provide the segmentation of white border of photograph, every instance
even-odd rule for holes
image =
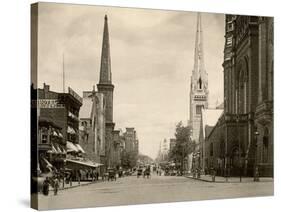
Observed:
[[[1,139],[1,172],[0,176],[1,188],[1,211],[31,211],[29,204],[30,192],[30,104],[30,4],[36,1],[11,0],[2,2],[0,23],[1,29],[1,84],[1,130],[2,134]],[[269,197],[248,198],[234,199],[187,202],[138,205],[111,207],[80,209],[74,209],[70,211],[94,211],[108,212],[113,210],[125,212],[160,211],[166,212],[171,211],[243,211],[275,211],[280,204],[280,171],[279,167],[280,135],[280,116],[277,111],[280,105],[280,97],[278,81],[280,78],[280,64],[279,60],[275,60],[275,70],[274,72],[275,84],[274,100],[275,104],[274,108],[277,113],[274,114],[275,126],[274,146],[275,152],[275,197]],[[275,16],[275,39],[281,37],[280,32],[280,9],[279,1],[273,0],[198,0],[104,0],[76,0],[68,1],[58,0],[53,2],[85,4],[161,9],[193,11],[212,12],[241,14],[271,16]],[[276,41],[274,54],[275,58],[279,58],[280,44]]]

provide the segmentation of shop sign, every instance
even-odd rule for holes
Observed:
[[[57,99],[39,99],[41,100],[37,100],[37,107],[40,108],[64,108],[64,105],[60,103],[59,102]]]

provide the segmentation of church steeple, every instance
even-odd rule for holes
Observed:
[[[189,123],[192,129],[192,134],[193,138],[197,143],[199,140],[199,133],[202,109],[208,108],[208,93],[209,95],[208,86],[208,77],[207,73],[205,69],[204,59],[203,40],[203,35],[201,15],[199,12],[197,15],[197,22],[195,42],[194,60],[194,64],[192,72],[191,80],[190,93],[190,103],[189,107],[190,111],[189,118],[190,118]]]
[[[106,123],[113,123],[113,97],[114,85],[112,84],[111,69],[111,61],[110,52],[109,37],[108,24],[108,20],[107,15],[105,15],[104,20],[104,28],[103,35],[101,59],[100,72],[100,77],[98,85],[97,83],[98,92],[100,92],[104,94],[105,100],[105,117]]]
[[[194,61],[194,65],[192,75],[192,81],[193,85],[192,88],[195,89],[207,89],[208,85],[207,74],[205,68],[204,59],[203,40],[203,35],[202,26],[201,15],[199,12],[197,15],[197,20],[196,35],[195,42]]]
[[[197,24],[196,35],[195,46],[194,63],[194,71],[196,72],[200,72],[204,70],[204,60],[203,43],[203,34],[201,20],[201,15],[199,12],[197,15]]]
[[[108,24],[108,20],[107,15],[105,15],[104,20],[104,25],[103,38],[102,49],[101,58],[100,73],[100,77],[99,84],[110,84],[112,83],[111,72],[111,65],[110,50],[109,37]]]

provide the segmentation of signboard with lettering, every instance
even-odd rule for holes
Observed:
[[[40,108],[64,108],[64,105],[60,103],[59,102],[57,99],[42,99],[35,101],[31,104],[34,106],[37,102],[37,107]]]

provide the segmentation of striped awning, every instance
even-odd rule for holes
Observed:
[[[53,135],[56,136],[58,136],[58,133],[55,131],[53,131]]]
[[[76,160],[66,159],[67,164],[68,163],[72,163],[85,167],[89,167],[96,168],[100,166],[102,166],[102,164],[97,163],[90,161],[84,161]]]
[[[67,133],[74,134],[76,134],[75,130],[73,128],[69,126],[67,128]]]
[[[78,144],[75,145],[80,152],[85,153],[85,152],[82,147]]]
[[[80,151],[76,146],[76,145],[69,141],[67,141],[67,152],[79,152]]]

